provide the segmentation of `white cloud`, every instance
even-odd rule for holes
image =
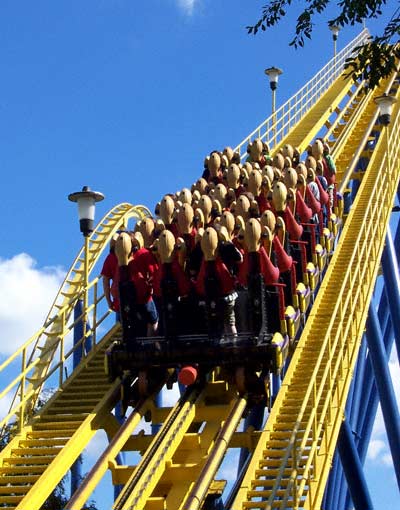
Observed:
[[[386,446],[385,442],[383,440],[379,439],[371,439],[368,450],[368,456],[371,460],[376,459],[379,455],[381,453],[385,450]]]
[[[187,15],[192,15],[194,10],[194,8],[197,2],[197,0],[178,0],[178,4],[180,8],[181,7]]]
[[[0,419],[4,418],[8,413],[9,411],[12,400],[12,396],[11,394],[7,394],[1,399],[0,400]]]
[[[89,443],[85,449],[84,456],[85,460],[90,464],[94,463],[98,459],[101,454],[107,447],[109,443],[107,436],[104,430],[100,429],[96,433]]]
[[[8,259],[0,259],[0,287],[2,294],[0,301],[0,329],[1,333],[0,350],[0,355],[8,355],[12,353],[40,328],[55,298],[65,273],[60,267],[48,267],[38,268],[35,260],[25,252]]]

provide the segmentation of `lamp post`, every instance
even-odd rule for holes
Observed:
[[[276,105],[276,92],[279,76],[284,72],[280,69],[275,67],[271,67],[264,70],[265,74],[268,76],[271,90],[272,92],[272,104],[273,126],[273,140],[275,146],[276,136],[276,119],[275,115]]]
[[[330,25],[329,28],[331,30],[333,39],[334,47],[334,56],[336,59],[337,50],[336,45],[337,47],[338,32],[339,34],[340,28],[340,27],[336,25]]]
[[[74,311],[74,340],[73,366],[74,370],[80,362],[87,342],[88,306],[88,288],[89,266],[89,237],[94,228],[95,204],[104,199],[104,195],[100,193],[92,191],[88,186],[84,186],[81,191],[69,194],[67,199],[78,204],[78,210],[80,226],[80,230],[84,237],[84,260],[83,283],[84,292],[83,297],[83,307],[81,298],[77,301]],[[71,495],[74,494],[82,480],[82,475],[81,471],[82,463],[82,457],[81,454],[71,467]],[[80,348],[75,346],[81,341]]]
[[[374,100],[378,107],[379,111],[379,115],[378,119],[381,124],[386,127],[386,134],[387,152],[388,162],[390,165],[390,157],[389,134],[389,128],[393,106],[397,100],[394,96],[390,96],[385,93],[381,96],[375,97]]]
[[[78,204],[78,210],[80,226],[80,230],[84,237],[84,260],[83,283],[84,290],[83,301],[83,311],[82,315],[83,329],[83,338],[82,353],[86,339],[87,322],[88,296],[89,259],[89,237],[94,229],[95,203],[104,199],[104,194],[93,191],[87,186],[83,186],[82,191],[72,193],[67,196],[69,200]]]

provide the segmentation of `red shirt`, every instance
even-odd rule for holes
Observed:
[[[242,185],[238,185],[240,186],[234,190],[236,198],[240,198],[239,197],[241,194],[246,192],[246,188]]]
[[[140,248],[134,255],[133,260],[130,261],[128,265],[130,279],[134,282],[137,295],[137,304],[145,304],[150,301],[153,290],[153,277],[158,269],[158,263],[155,257],[151,251],[145,248]]]
[[[327,205],[329,202],[329,195],[324,189],[321,183],[319,178],[317,177],[315,180],[319,189],[320,195],[320,201],[322,205]]]
[[[203,296],[205,295],[205,279],[207,276],[207,271],[210,264],[215,263],[215,271],[217,275],[219,281],[220,297],[225,296],[231,294],[235,289],[235,279],[226,266],[219,257],[214,261],[206,261],[203,259],[199,274],[197,279],[195,283],[195,288],[198,293]]]
[[[179,233],[178,226],[176,223],[173,223],[165,225],[166,229],[173,233],[175,240],[178,236],[179,238]]]
[[[172,277],[176,280],[178,291],[178,296],[186,296],[189,294],[191,286],[190,281],[180,264],[175,259],[171,264]],[[160,298],[162,294],[161,289],[161,284],[164,277],[165,279],[166,269],[166,264],[161,264],[158,269],[154,274],[153,284],[154,290],[154,294]]]
[[[271,208],[270,204],[264,194],[261,194],[255,198],[258,204],[260,215],[266,210],[272,209]]]
[[[146,304],[151,298],[153,291],[153,277],[158,268],[158,263],[152,252],[144,248],[142,248],[134,254],[134,258],[128,263],[127,272],[123,267],[118,271],[116,272],[111,289],[111,294],[114,300],[115,306],[119,308],[119,289],[118,291],[121,270],[123,269],[124,278],[127,278],[135,284],[137,304]]]
[[[196,240],[197,230],[196,228],[192,228],[191,232],[186,234],[183,234],[182,236],[185,242],[185,245],[187,250],[187,254],[190,254],[194,248],[196,244]]]
[[[101,275],[106,277],[110,279],[113,279],[115,274],[116,274],[118,266],[118,260],[114,252],[110,252],[107,256],[104,262],[103,267],[101,271]]]
[[[323,169],[323,175],[326,179],[328,184],[328,186],[335,184],[336,180],[336,175],[330,171],[329,166],[327,161],[324,156],[322,159]]]

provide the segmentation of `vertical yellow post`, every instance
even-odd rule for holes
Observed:
[[[312,431],[314,447],[314,482],[317,478],[318,466],[317,467],[318,445],[318,412],[317,389],[317,385],[316,380],[313,383],[312,397],[312,401],[314,413],[313,425],[312,426]]]
[[[293,506],[295,510],[299,509],[298,508],[297,482],[297,471],[298,467],[297,450],[297,433],[296,433],[293,446],[292,463],[292,471],[296,473],[294,478],[293,479],[293,490],[292,494],[293,500]]]
[[[274,67],[269,67],[271,68],[265,69],[264,73],[268,76],[272,93],[272,119],[273,137],[273,141],[274,147],[276,144],[276,126],[275,101],[277,85],[279,76],[282,74],[282,70],[278,68]]]
[[[22,429],[24,424],[25,404],[25,384],[26,376],[25,372],[26,368],[26,348],[24,348],[22,352],[22,365],[21,367],[22,377],[20,385],[20,399],[21,405],[20,410],[19,431],[20,433]]]
[[[59,379],[59,384],[60,388],[63,382],[63,374],[65,358],[64,353],[64,343],[66,328],[65,314],[65,310],[62,311],[61,318],[62,323],[61,327],[60,348],[60,358]]]

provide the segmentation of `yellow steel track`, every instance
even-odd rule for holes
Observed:
[[[233,510],[245,509],[294,508],[320,508],[326,481],[330,468],[360,342],[363,334],[369,306],[377,275],[392,207],[398,187],[400,172],[399,156],[400,122],[399,109],[397,105],[389,142],[387,131],[381,135],[346,223],[338,246],[332,259],[296,350],[269,419],[253,455],[252,460],[233,505]]]
[[[120,382],[108,383],[102,367],[105,348],[120,335],[115,325],[83,360],[69,378],[64,378],[64,367],[73,350],[66,352],[64,340],[72,329],[68,322],[72,311],[83,290],[83,254],[82,250],[72,265],[43,327],[12,357],[0,366],[0,374],[20,356],[21,374],[7,385],[0,398],[13,390],[17,390],[10,412],[1,424],[16,423],[17,435],[0,453],[0,508],[38,510],[100,427],[106,430],[111,441],[67,506],[71,510],[81,510],[106,471],[111,468],[113,483],[125,486],[112,508],[116,510],[200,510],[205,500],[221,494],[225,484],[214,479],[229,448],[247,447],[253,454],[231,506],[232,510],[275,508],[302,508],[319,509],[334,451],[353,370],[379,265],[392,205],[399,181],[400,117],[397,105],[388,139],[388,129],[383,131],[362,178],[362,183],[274,405],[264,430],[239,432],[238,426],[246,405],[246,398],[238,396],[235,386],[217,371],[202,385],[187,394],[173,407],[156,407],[152,397],[137,404],[122,427],[110,413],[118,399]],[[331,64],[333,77],[326,88],[315,90],[329,72],[325,70],[310,88],[311,99],[304,110],[297,97],[290,108],[302,110],[294,125],[288,120],[277,136],[275,126],[266,122],[236,148],[244,155],[246,144],[256,136],[305,148],[317,134],[331,139],[338,170],[339,190],[345,191],[348,179],[354,177],[355,163],[364,152],[366,142],[376,119],[374,97],[384,92],[398,93],[393,77],[382,84],[379,90],[365,96],[361,94],[362,83],[356,85],[336,73],[338,62]],[[89,266],[91,270],[114,234],[131,217],[142,218],[150,213],[145,208],[122,203],[103,218],[89,242]],[[31,416],[33,401],[52,373],[60,373],[58,390],[36,416]],[[89,285],[94,291],[90,312],[95,319],[91,330],[93,334],[104,319],[95,318],[102,299],[95,279]],[[114,459],[120,451],[139,452],[140,459],[137,465],[118,466]],[[136,428],[144,415],[162,427],[157,432],[144,434]]]

